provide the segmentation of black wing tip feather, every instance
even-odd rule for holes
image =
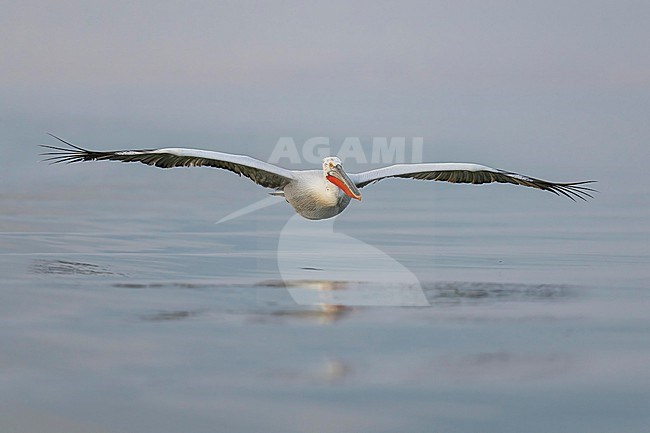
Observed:
[[[79,151],[84,152],[88,152],[88,150],[75,145],[53,134],[48,132],[47,134],[59,141]],[[64,149],[58,149],[61,150],[66,150]]]
[[[562,195],[574,201],[578,199],[585,201],[594,198],[593,193],[598,193],[598,191],[592,188],[584,186],[585,184],[596,183],[593,180],[576,182],[556,183],[551,182],[534,180],[531,184],[526,186],[532,186],[539,189],[551,192],[558,196]]]
[[[47,133],[47,134],[69,147],[62,147],[43,144],[38,145],[41,147],[49,151],[39,154],[46,157],[41,162],[48,162],[51,164],[65,163],[67,164],[92,160],[96,159],[99,155],[99,152],[94,152],[71,143],[51,133]]]
[[[598,193],[599,191],[593,188],[587,187],[582,185],[594,183],[597,181],[589,180],[591,181],[586,181],[562,183],[547,183],[540,188],[541,189],[549,191],[557,195],[563,195],[574,201],[578,199],[585,201],[594,198],[593,193]]]
[[[68,164],[78,162],[92,160],[96,158],[93,154],[93,152],[73,144],[49,132],[47,134],[67,146],[68,147],[61,147],[42,144],[39,146],[50,151],[39,154],[47,157],[43,159],[43,162],[49,162],[49,164],[53,164],[64,163]]]
[[[575,202],[577,198],[584,201],[595,198],[591,193],[599,193],[596,189],[584,185],[596,183],[596,180],[591,180],[572,182],[553,182],[521,175],[517,173],[506,171],[501,171],[501,173],[514,179],[516,184],[518,180],[521,185],[530,186],[539,189],[551,192],[558,196],[562,195],[569,198]]]

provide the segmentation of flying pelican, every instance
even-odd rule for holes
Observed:
[[[53,163],[112,160],[126,162],[138,162],[162,168],[204,166],[224,169],[247,177],[257,184],[275,190],[270,194],[283,196],[296,212],[305,218],[315,220],[330,218],[339,214],[348,206],[352,199],[361,200],[361,188],[387,178],[404,178],[478,184],[498,182],[532,187],[568,197],[573,200],[591,198],[594,190],[583,185],[594,181],[556,183],[472,163],[437,163],[399,164],[354,174],[345,172],[340,159],[332,156],[323,159],[322,170],[289,170],[248,156],[185,148],[170,148],[139,150],[97,151],[83,149],[49,133],[54,138],[65,144],[67,148],[45,145],[40,146],[51,150],[42,154]]]

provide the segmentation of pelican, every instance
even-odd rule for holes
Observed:
[[[506,183],[530,187],[565,196],[573,200],[592,198],[591,192],[596,191],[584,185],[595,181],[565,182],[552,182],[473,163],[425,163],[399,164],[354,174],[345,172],[341,161],[338,157],[330,156],[323,159],[322,170],[289,170],[248,156],[185,148],[169,148],[138,150],[98,151],[83,149],[49,133],[67,147],[40,145],[49,150],[43,154],[50,163],[68,163],[111,160],[125,162],[138,162],[162,168],[206,166],[223,169],[245,176],[257,184],[275,190],[270,194],[283,196],[299,215],[307,219],[316,220],[334,217],[344,211],[352,200],[361,200],[361,188],[387,178],[403,178],[477,184],[492,183]]]

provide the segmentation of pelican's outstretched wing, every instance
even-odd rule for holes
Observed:
[[[126,162],[138,162],[162,168],[204,166],[225,169],[247,177],[259,185],[270,188],[280,189],[287,185],[294,177],[291,171],[256,159],[248,156],[193,149],[177,148],[171,148],[139,150],[105,151],[92,151],[81,148],[52,135],[53,137],[70,147],[66,148],[44,145],[40,146],[53,150],[42,154],[49,157],[45,159],[54,163],[71,163],[85,161],[91,161],[112,160]]]
[[[593,189],[582,185],[595,182],[591,181],[556,183],[534,178],[481,165],[469,163],[423,163],[421,164],[400,164],[355,174],[350,174],[350,178],[360,188],[383,179],[393,177],[427,180],[445,181],[455,183],[464,183],[479,184],[496,182],[513,184],[531,187],[552,192],[557,195],[561,194],[574,200],[578,198],[584,200],[592,197],[591,192],[596,192]]]

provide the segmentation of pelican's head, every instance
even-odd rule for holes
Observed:
[[[343,169],[341,161],[338,157],[327,157],[323,159],[323,171],[327,180],[335,185],[343,191],[348,196],[361,201],[361,194],[357,187],[348,176]]]

